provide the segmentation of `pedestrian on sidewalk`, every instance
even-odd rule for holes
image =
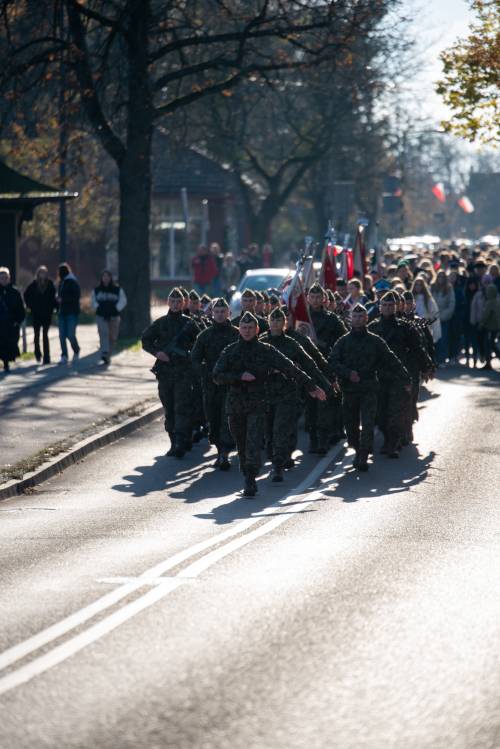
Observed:
[[[99,333],[101,361],[105,364],[109,364],[112,351],[118,338],[120,323],[120,314],[127,304],[125,292],[113,279],[112,274],[109,270],[104,270],[101,275],[100,284],[92,291],[91,304],[96,313],[97,328]]]
[[[8,372],[10,368],[9,364],[17,358],[20,354],[18,345],[20,329],[20,325],[25,317],[25,310],[21,294],[11,283],[10,270],[6,267],[0,267],[0,359],[3,363],[4,371]]]
[[[73,360],[78,360],[80,351],[80,347],[76,337],[76,331],[80,309],[80,298],[81,290],[77,279],[68,263],[61,263],[58,268],[59,282],[57,291],[58,313],[59,334],[61,349],[61,355],[60,364],[66,364],[68,359],[67,339],[70,343],[73,351]]]
[[[24,300],[27,307],[31,312],[32,321],[34,332],[34,347],[35,357],[38,363],[42,361],[42,352],[40,346],[40,332],[42,332],[43,364],[50,364],[50,349],[48,333],[52,320],[53,313],[57,308],[55,283],[49,278],[48,270],[46,266],[42,265],[37,270],[34,280],[29,284],[24,293]]]

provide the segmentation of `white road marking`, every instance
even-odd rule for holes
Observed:
[[[307,502],[302,502],[288,514],[274,518],[257,529],[205,555],[173,578],[166,578],[152,590],[133,601],[83,632],[15,671],[0,679],[0,695],[56,665],[104,635],[170,593],[190,577],[195,577],[226,556],[250,542],[266,534],[306,507],[322,494],[324,486],[310,495]],[[241,533],[262,520],[263,516],[275,514],[284,506],[292,506],[307,489],[318,480],[329,464],[343,448],[343,444],[335,452],[324,457],[291,494],[267,507],[258,514],[213,537],[176,554],[151,568],[136,578],[62,620],[0,654],[0,671],[10,665],[79,626],[140,588],[150,584],[151,579],[159,578],[164,573],[192,557]]]

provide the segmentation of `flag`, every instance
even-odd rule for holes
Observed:
[[[287,305],[289,313],[292,319],[292,328],[299,329],[313,340],[315,340],[315,332],[310,318],[308,306],[299,270],[297,270],[291,282],[288,286],[283,296],[283,302]]]
[[[364,237],[364,226],[358,226],[352,254],[353,270],[351,278],[355,270],[358,274],[362,280],[367,273],[366,248]]]
[[[337,277],[336,270],[336,256],[335,247],[330,240],[326,245],[323,252],[322,265],[320,276],[320,280],[323,286],[332,291],[336,291],[336,281]]]
[[[434,184],[432,188],[432,192],[439,202],[444,203],[446,202],[446,195],[443,182],[439,182]]]
[[[474,212],[475,208],[473,204],[470,199],[466,196],[462,196],[457,202],[459,206],[466,214],[470,214]]]

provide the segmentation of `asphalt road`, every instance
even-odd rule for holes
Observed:
[[[258,500],[243,500],[236,491],[240,482],[235,470],[228,476],[214,471],[200,446],[182,463],[162,457],[164,438],[159,422],[99,452],[27,497],[0,503],[0,748],[227,749],[293,748],[297,747],[477,749],[500,747],[500,376],[472,375],[456,379],[451,371],[422,403],[415,444],[397,462],[378,456],[368,475],[349,470],[350,455],[319,462],[308,455],[281,488],[263,479]]]

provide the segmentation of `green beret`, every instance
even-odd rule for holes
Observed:
[[[185,288],[181,286],[179,287],[178,287],[181,294],[184,299],[188,299],[189,298],[189,294],[186,288]]]
[[[367,310],[365,306],[360,303],[358,303],[352,308],[351,313],[367,313]]]
[[[255,297],[258,302],[264,302],[264,298],[261,292],[257,291],[255,293]]]
[[[240,319],[240,323],[248,324],[249,323],[254,323],[256,326],[258,323],[257,318],[251,313],[247,311],[242,315]]]
[[[168,298],[183,299],[183,296],[180,289],[178,287],[174,287],[170,292]]]
[[[402,295],[402,296],[405,301],[412,302],[414,301],[414,296],[412,292],[413,291],[405,291]]]
[[[201,302],[205,305],[209,304],[212,301],[208,294],[203,294],[201,298]]]
[[[269,293],[268,295],[267,291],[263,291],[261,292],[260,293],[261,297],[263,298],[265,303],[269,302]]]
[[[396,303],[396,295],[393,291],[389,291],[383,295],[381,301],[386,302],[392,303]]]
[[[200,301],[201,298],[197,291],[193,289],[193,290],[190,291],[188,296],[191,301]]]
[[[242,298],[249,298],[256,299],[256,297],[255,292],[251,289],[245,289],[243,293],[242,294]]]
[[[283,311],[278,307],[277,307],[270,313],[269,318],[271,320],[285,320],[285,315]]]
[[[309,293],[314,294],[325,294],[324,290],[321,285],[317,282],[316,281],[309,289]]]
[[[223,297],[219,297],[213,304],[213,309],[218,308],[223,308],[228,309],[229,305],[227,301]]]

